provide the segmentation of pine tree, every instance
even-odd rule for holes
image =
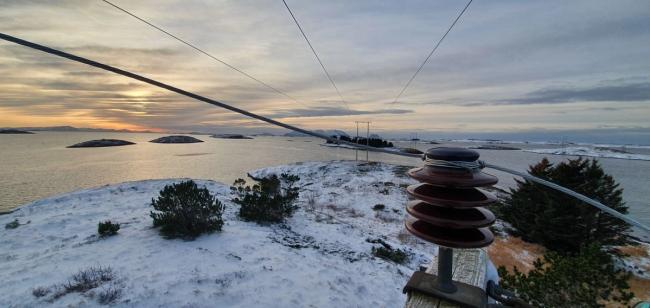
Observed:
[[[500,285],[507,289],[514,290],[518,296],[536,307],[604,307],[615,302],[626,305],[634,296],[627,282],[631,274],[617,269],[611,256],[601,250],[598,244],[593,244],[582,249],[573,256],[563,256],[554,252],[548,252],[543,259],[537,259],[534,263],[534,268],[526,274],[521,272],[515,267],[513,273],[509,273],[504,266],[499,268]]]
[[[155,211],[151,211],[150,215],[153,219],[154,227],[160,227],[160,233],[167,238],[176,238],[178,237],[190,240],[195,238],[204,233],[208,233],[216,231],[221,231],[223,225],[222,214],[224,210],[223,204],[212,195],[206,187],[199,188],[195,182],[190,180],[165,186],[157,199],[152,199],[152,205]]]
[[[550,249],[565,253],[574,253],[579,251],[581,247],[596,242],[602,245],[622,245],[630,243],[629,232],[630,228],[628,224],[585,203],[567,195],[531,182],[517,180],[517,189],[511,189],[511,194],[496,210],[501,219],[511,224],[516,234],[521,236],[526,240],[539,243]],[[629,211],[622,199],[622,190],[612,177],[606,174],[595,159],[587,160],[580,158],[560,163],[555,166],[545,158],[539,164],[530,167],[529,174],[558,184],[595,199],[617,211],[625,214]]]
[[[268,178],[261,179],[258,184],[252,186],[246,186],[246,181],[243,179],[237,179],[231,187],[231,192],[237,196],[231,200],[235,203],[240,205],[239,217],[246,221],[253,221],[260,224],[279,223],[283,222],[288,216],[289,218],[298,207],[293,203],[299,196],[299,188],[294,186],[299,179],[297,175],[281,174],[280,178],[274,175]]]

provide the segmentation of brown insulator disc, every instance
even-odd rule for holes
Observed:
[[[416,218],[424,221],[436,226],[454,229],[481,228],[493,224],[496,218],[490,211],[482,208],[471,208],[465,209],[441,207],[435,206],[419,200],[413,200],[408,203],[406,209],[409,214]]]
[[[425,183],[421,183],[408,186],[407,191],[410,195],[417,199],[422,200],[428,203],[441,206],[465,208],[486,206],[496,201],[496,197],[492,194],[476,188],[465,188],[463,189],[457,188],[436,186]]]
[[[499,181],[495,176],[479,171],[471,171],[463,169],[446,168],[433,166],[426,166],[410,169],[407,173],[410,177],[418,181],[438,186],[463,188],[489,186],[495,184]]]
[[[407,219],[405,226],[409,232],[422,239],[436,244],[442,246],[453,248],[479,248],[488,246],[494,241],[494,236],[490,230],[486,228],[458,229],[453,229],[435,226],[422,220]]]

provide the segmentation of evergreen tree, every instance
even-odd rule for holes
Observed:
[[[246,181],[243,179],[237,179],[231,187],[231,191],[237,196],[231,200],[240,206],[239,217],[246,221],[253,221],[260,224],[279,223],[283,222],[288,216],[289,218],[298,207],[293,203],[299,196],[299,188],[294,186],[300,178],[298,176],[283,173],[279,178],[274,175],[268,178],[261,179],[258,184],[252,186],[246,186]]]
[[[522,273],[515,267],[512,274],[507,271],[505,267],[499,267],[500,285],[507,289],[514,290],[518,297],[537,307],[603,307],[618,302],[625,305],[635,296],[629,290],[628,281],[630,274],[616,268],[611,256],[600,250],[599,244],[592,244],[573,256],[563,256],[554,252],[545,253],[544,259],[537,259],[534,264],[534,268],[527,274]]]
[[[216,231],[220,231],[223,225],[222,214],[224,207],[221,202],[212,195],[206,187],[199,188],[195,182],[190,180],[165,186],[157,199],[152,199],[152,205],[155,211],[151,211],[150,215],[153,219],[153,223],[154,227],[160,227],[160,233],[167,238],[174,238],[178,237],[186,239],[193,239],[204,233],[208,233]]]
[[[628,232],[630,228],[627,223],[570,196],[535,183],[517,180],[517,189],[511,189],[511,194],[503,203],[496,207],[496,211],[500,218],[512,225],[516,234],[521,236],[526,240],[540,243],[546,247],[564,253],[575,253],[583,246],[596,242],[602,245],[621,245],[630,243]],[[629,211],[622,199],[622,190],[612,177],[606,174],[596,160],[575,159],[553,165],[545,157],[539,164],[530,167],[529,174],[558,184],[595,199],[617,211],[625,214]]]

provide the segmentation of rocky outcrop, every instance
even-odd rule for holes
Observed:
[[[150,142],[155,143],[175,144],[190,143],[198,143],[203,142],[203,141],[193,137],[189,136],[175,135],[171,135],[173,136],[167,136],[158,138],[150,141]]]
[[[115,139],[100,139],[98,140],[92,140],[79,143],[69,146],[67,147],[70,148],[78,148],[99,147],[123,146],[135,144],[135,143],[127,141]]]
[[[212,138],[223,139],[252,139],[254,138],[238,134],[216,134],[211,136]]]
[[[469,147],[471,149],[494,150],[521,150],[520,148],[507,146],[497,145],[482,145],[481,146]]]
[[[0,134],[35,134],[32,132],[26,131],[14,129],[0,129]]]
[[[404,153],[413,154],[422,154],[424,153],[420,150],[413,148],[400,148],[399,150]]]

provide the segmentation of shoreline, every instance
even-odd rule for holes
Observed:
[[[201,186],[205,186],[226,205],[224,232],[200,237],[194,242],[162,240],[151,226],[148,203],[165,184],[189,179],[183,178],[132,181],[95,187],[52,196],[22,205],[9,214],[0,216],[0,222],[5,223],[17,218],[22,225],[12,231],[0,230],[2,241],[10,253],[0,255],[8,261],[0,265],[0,276],[9,268],[25,268],[21,277],[2,277],[8,283],[0,288],[11,298],[39,302],[29,294],[31,288],[63,281],[71,271],[49,272],[48,263],[34,263],[45,258],[59,260],[64,268],[75,269],[82,265],[109,265],[125,273],[126,286],[136,291],[126,291],[125,300],[145,305],[152,304],[143,293],[142,283],[153,283],[166,290],[159,280],[178,285],[184,289],[196,287],[206,292],[214,287],[207,289],[192,282],[191,267],[179,264],[180,272],[162,274],[146,265],[178,252],[198,262],[206,252],[210,257],[210,269],[201,266],[199,276],[228,280],[231,285],[241,285],[234,294],[227,290],[217,298],[229,298],[242,306],[254,304],[239,296],[244,288],[254,287],[257,273],[265,277],[262,283],[272,285],[273,276],[259,265],[283,268],[282,276],[297,284],[303,275],[286,266],[287,261],[304,271],[320,270],[319,264],[338,264],[331,270],[340,274],[354,270],[368,273],[380,271],[384,277],[382,281],[356,281],[366,288],[378,288],[386,293],[383,301],[402,305],[405,299],[399,291],[411,273],[435,254],[435,245],[423,242],[403,231],[404,207],[408,199],[402,187],[414,182],[402,174],[398,165],[349,161],[318,162],[314,161],[256,169],[248,173],[257,179],[273,174],[290,173],[299,175],[301,191],[298,213],[287,223],[289,229],[258,225],[239,221],[236,215],[236,206],[230,202],[229,185],[209,180],[194,180]],[[540,253],[529,244],[518,243],[516,238],[500,236],[488,251],[496,265],[528,264]],[[372,245],[367,242],[368,238],[382,238],[392,246],[407,250],[412,257],[407,265],[398,265],[374,258],[368,254]],[[124,225],[116,237],[100,241],[95,236],[97,220],[112,219]],[[158,304],[182,304],[177,297],[159,294]],[[258,271],[245,271],[243,280],[230,275],[243,265],[244,260],[250,263],[242,268],[254,268]],[[76,304],[85,297],[66,295],[61,303]],[[650,265],[650,258],[643,257],[629,264],[641,266]],[[222,267],[218,262],[225,262],[231,271],[216,270],[226,276],[214,276],[214,270]],[[316,285],[322,280],[336,279],[337,275],[326,275],[308,282]],[[264,255],[284,255],[283,260],[265,259]],[[647,278],[633,280],[636,286],[646,286]],[[373,210],[373,204],[385,204],[386,210]],[[13,282],[22,285],[22,289],[7,290]],[[158,251],[166,246],[163,256],[152,256],[153,251]],[[334,290],[339,299],[350,300],[340,291]],[[321,295],[319,305],[330,305]],[[258,257],[246,260],[244,256],[252,253]],[[504,258],[499,260],[494,254],[495,249]],[[270,302],[273,294],[263,294]],[[249,252],[246,246],[258,247]],[[118,253],[122,256],[115,259],[112,253]],[[127,260],[116,264],[112,264],[116,260]],[[389,283],[380,287],[374,283]],[[498,247],[509,247],[506,252]]]

